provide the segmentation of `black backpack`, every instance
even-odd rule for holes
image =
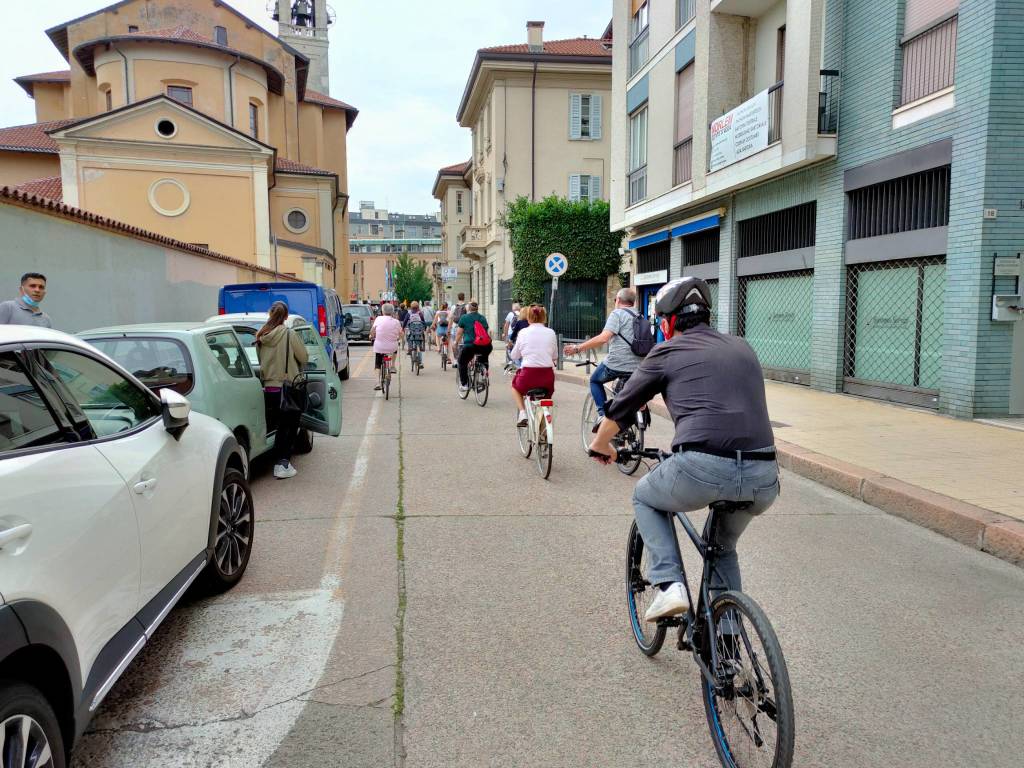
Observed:
[[[633,323],[632,327],[633,335],[632,341],[628,340],[620,333],[616,334],[629,345],[631,352],[638,357],[646,357],[654,347],[656,340],[653,329],[649,321],[642,315],[625,309],[631,315]]]

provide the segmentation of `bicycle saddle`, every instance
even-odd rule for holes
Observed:
[[[533,388],[527,391],[527,396],[532,398],[535,397],[546,397],[548,391],[543,388]]]
[[[752,506],[753,501],[736,501],[721,500],[710,503],[710,508],[717,513],[725,513],[745,510]]]

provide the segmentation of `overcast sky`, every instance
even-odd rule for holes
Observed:
[[[394,211],[419,214],[438,210],[430,192],[438,168],[466,160],[470,154],[470,133],[456,124],[455,115],[477,48],[526,41],[526,20],[545,20],[545,39],[600,35],[611,16],[611,0],[350,0],[332,0],[338,17],[330,32],[331,48],[330,65],[331,95],[357,107],[361,111],[349,135],[349,189],[353,202],[371,200]],[[34,122],[34,104],[12,80],[17,75],[68,68],[43,30],[108,5],[113,0],[51,0],[32,2],[2,1],[6,11],[0,35],[0,126]],[[266,10],[269,0],[227,0],[234,8],[276,33],[275,25]]]

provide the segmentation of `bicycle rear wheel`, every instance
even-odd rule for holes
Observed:
[[[382,382],[383,392],[386,400],[390,399],[389,398],[391,379],[392,376],[390,372],[390,365],[389,363],[387,369],[383,376]]]
[[[753,599],[741,592],[729,591],[719,595],[712,602],[712,626],[709,631],[715,643],[719,657],[718,669],[714,670],[724,683],[720,692],[703,677],[704,705],[713,742],[722,764],[728,768],[746,768],[756,766],[768,768],[790,768],[793,759],[795,728],[792,695],[786,664],[777,636],[763,611]]]
[[[648,566],[643,540],[634,520],[631,526],[627,542],[626,573],[627,606],[629,611],[632,633],[639,648],[646,656],[654,656],[661,650],[667,631],[666,626],[645,622],[644,615],[655,596],[656,586],[649,583],[645,576]]]
[[[552,468],[553,452],[553,446],[547,440],[546,430],[542,425],[535,448],[535,459],[538,471],[543,479],[548,479]]]
[[[477,404],[481,407],[485,406],[488,400],[489,394],[489,373],[488,369],[478,364],[476,367],[476,373],[474,377],[474,385],[473,387]]]
[[[582,446],[585,453],[589,453],[589,447],[594,437],[592,430],[598,418],[596,407],[592,395],[588,393],[584,402],[582,411],[580,431]]]
[[[532,453],[533,445],[530,434],[529,422],[526,426],[519,426],[519,421],[518,410],[514,410],[514,422],[516,429],[519,448],[523,457],[528,459]]]

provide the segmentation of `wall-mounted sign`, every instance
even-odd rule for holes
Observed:
[[[441,268],[441,277],[443,281],[451,281],[456,279],[458,275],[458,271],[456,267],[450,267],[446,266]]]
[[[634,285],[649,285],[666,283],[668,280],[668,270],[655,271],[635,274],[633,281]]]
[[[768,145],[769,93],[765,90],[714,121],[711,125],[711,153],[710,170],[713,171],[731,164],[765,149]]]

